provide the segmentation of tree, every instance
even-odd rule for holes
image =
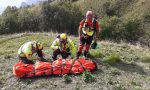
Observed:
[[[3,25],[3,29],[4,29],[6,33],[11,33],[15,31],[18,31],[19,27],[18,29],[19,24],[17,19],[18,15],[18,11],[17,7],[14,6],[10,7],[12,6],[8,6],[2,14],[2,19],[3,23],[2,21]]]

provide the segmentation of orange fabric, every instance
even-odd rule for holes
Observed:
[[[82,20],[80,23],[80,28],[82,28],[85,22],[85,20]],[[96,20],[96,30],[99,30],[100,26],[98,22]],[[92,26],[92,21],[88,21],[86,22],[88,26]]]
[[[81,59],[74,61],[73,59],[69,60],[71,59],[60,59],[53,62],[52,63],[48,62],[42,62],[40,61],[38,62],[34,65],[29,64],[25,64],[21,62],[18,62],[15,66],[14,64],[13,70],[13,74],[18,78],[24,77],[28,78],[29,77],[33,77],[47,75],[53,75],[68,74],[78,74],[84,72],[86,70],[91,71],[95,69],[96,69],[96,64],[92,61],[86,60],[83,58],[79,58]]]
[[[90,45],[88,44],[85,45],[85,50],[88,52],[90,48]]]
[[[78,48],[78,52],[82,52],[82,51],[84,47],[84,45],[80,44]]]

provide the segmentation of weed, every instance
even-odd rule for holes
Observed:
[[[91,82],[95,81],[96,79],[90,72],[86,70],[83,74],[83,77],[84,81],[88,83]]]
[[[63,81],[66,83],[70,83],[72,81],[71,77],[66,74],[64,75],[63,76]]]

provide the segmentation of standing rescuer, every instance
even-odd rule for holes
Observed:
[[[18,51],[18,55],[20,60],[24,63],[27,64],[34,64],[34,60],[46,61],[47,60],[43,58],[43,51],[42,53],[43,46],[40,42],[34,41],[31,41],[27,42],[20,47]],[[38,54],[38,58],[37,56]]]
[[[56,40],[52,43],[51,47],[53,50],[53,57],[52,55],[53,60],[57,60],[57,54],[58,56],[60,54],[64,60],[65,59],[70,55],[71,55],[71,52],[69,51],[72,51],[72,54],[75,54],[76,50],[75,46],[71,39],[69,39],[66,33],[61,33],[63,34],[58,35]]]
[[[82,53],[83,47],[84,49],[84,55],[86,58],[89,51],[90,47],[90,46],[94,38],[94,43],[96,43],[98,38],[99,33],[99,29],[100,27],[98,21],[97,21],[95,17],[94,19],[93,12],[91,11],[87,11],[86,16],[86,18],[81,21],[80,24],[78,31],[79,38],[80,42],[79,44],[76,58],[78,59],[79,58],[81,53]]]

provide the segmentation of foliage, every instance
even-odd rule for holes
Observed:
[[[93,75],[88,71],[87,70],[83,73],[83,77],[84,81],[88,83],[88,82],[92,82],[96,80],[97,79],[93,76],[95,75]]]
[[[62,32],[64,32],[72,34],[77,34],[77,31],[79,23],[82,18],[83,17],[81,12],[77,6],[72,4],[71,2],[59,2],[55,4],[51,4],[46,2],[42,4],[42,5],[23,8],[12,7],[8,6],[0,18],[0,34],[5,34],[19,32],[23,32],[28,31],[32,32],[45,31]]]
[[[70,75],[69,77],[66,73],[64,76],[63,74],[63,81],[66,83],[70,83],[72,81]]]

